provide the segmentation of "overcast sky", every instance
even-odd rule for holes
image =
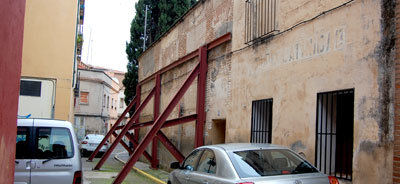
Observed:
[[[84,41],[82,53],[82,62],[89,64],[126,72],[126,65],[128,61],[125,52],[125,45],[126,41],[129,41],[130,35],[130,24],[135,14],[135,10],[134,5],[137,0],[86,0],[85,3],[84,32]]]

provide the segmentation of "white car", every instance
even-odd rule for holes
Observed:
[[[46,119],[18,119],[18,124],[16,142],[15,175],[14,184],[50,184],[54,183],[61,184],[77,184],[82,182],[82,168],[81,159],[78,142],[73,127],[70,122],[60,120]]]
[[[90,154],[94,151],[104,138],[104,136],[103,135],[95,134],[89,134],[85,136],[85,137],[81,142],[81,152],[84,157],[90,156]],[[102,147],[99,151],[99,154],[97,155],[101,155],[105,153],[109,147],[108,144],[108,140]]]

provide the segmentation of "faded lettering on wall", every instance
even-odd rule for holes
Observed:
[[[345,27],[343,26],[330,31],[327,31],[315,34],[304,39],[300,39],[294,42],[286,47],[280,48],[274,48],[274,46],[267,48],[266,53],[266,57],[265,61],[262,65],[271,66],[275,66],[309,59],[326,54],[333,50],[343,50],[345,46]]]

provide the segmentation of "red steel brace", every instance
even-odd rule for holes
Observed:
[[[155,86],[154,105],[154,120],[156,120],[158,118],[159,114],[160,101],[161,87],[161,79],[160,74],[156,74],[155,79]],[[157,151],[158,141],[156,137],[153,138],[152,147],[152,156],[153,160],[151,162],[151,168],[156,169],[158,168],[159,160],[158,162]]]
[[[165,122],[165,121],[179,101],[183,96],[190,86],[198,74],[200,70],[200,65],[199,63],[191,73],[177,93],[173,98],[164,111],[158,118],[154,123],[154,125],[135,149],[132,155],[121,171],[117,176],[113,183],[116,184],[121,184],[122,182],[125,178],[132,167],[137,161],[146,148],[156,135],[161,128]]]
[[[170,152],[181,164],[183,162],[184,158],[183,154],[174,146],[172,142],[168,139],[164,133],[161,130],[157,133],[157,137],[160,141]]]
[[[160,130],[160,128],[168,127],[196,120],[196,129],[195,146],[197,147],[204,144],[204,138],[203,138],[205,119],[206,114],[204,110],[205,102],[206,76],[207,68],[207,51],[216,47],[230,40],[231,40],[231,33],[227,33],[204,46],[184,56],[176,61],[165,67],[139,82],[137,86],[135,100],[136,98],[137,105],[140,104],[140,91],[141,85],[155,78],[160,77],[160,75],[169,70],[198,56],[199,56],[199,63],[194,69],[162,114],[157,118],[156,118],[159,112],[159,97],[155,99],[154,109],[155,121],[151,121],[143,123],[138,123],[140,111],[135,111],[135,113],[130,121],[127,125],[123,126],[123,130],[114,143],[119,139],[129,130],[134,129],[135,133],[134,140],[135,148],[132,155],[113,183],[119,184],[123,181],[130,169],[139,158],[140,154],[148,155],[149,156],[145,149],[152,140],[155,141],[156,136],[178,161],[183,162],[184,157]],[[198,74],[198,96],[196,109],[197,113],[184,117],[166,121],[167,118],[192,83],[194,79]],[[139,128],[153,125],[153,126],[140,143],[137,142],[139,135]],[[154,163],[152,161],[156,160],[157,156],[155,152],[157,151],[157,147],[155,145],[152,149],[153,158],[148,158],[151,162],[153,167]],[[145,101],[138,108],[143,108],[148,102],[147,98],[151,95],[149,94]],[[160,95],[155,88],[151,91]],[[117,128],[122,130],[122,125]],[[157,81],[155,87],[157,88]],[[138,124],[132,124],[136,122]]]
[[[98,153],[101,148],[111,136],[114,132],[122,120],[137,101],[136,100],[137,96],[135,96],[131,102],[130,102],[128,106],[121,115],[113,126],[100,143],[95,150],[88,159],[88,161],[92,161],[93,159]]]
[[[200,72],[198,77],[197,96],[197,105],[196,109],[197,113],[197,119],[195,131],[195,146],[196,148],[204,145],[204,138],[203,133],[204,135],[205,114],[205,102],[206,76],[208,67],[207,62],[207,46],[204,46],[199,49],[199,58]]]
[[[94,170],[99,170],[104,163],[110,155],[117,145],[122,139],[128,131],[130,126],[132,126],[133,125],[135,121],[133,120],[138,120],[140,112],[141,112],[150,100],[153,95],[154,95],[155,89],[154,87],[153,89],[146,98],[144,102],[141,104],[139,106],[136,110],[133,115],[129,121],[122,130],[110,147],[105,153],[95,167]]]

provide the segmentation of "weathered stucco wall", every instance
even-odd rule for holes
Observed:
[[[105,134],[110,124],[114,124],[118,118],[117,105],[118,107],[119,84],[115,82],[112,78],[102,71],[94,70],[87,70],[79,69],[80,92],[88,92],[88,103],[84,104],[80,103],[80,98],[77,98],[76,105],[74,109],[75,116],[82,117],[85,125],[85,133],[96,133]]]
[[[74,63],[75,39],[77,19],[76,20],[78,3],[76,0],[72,1],[56,1],[38,0],[36,1],[26,1],[26,8],[23,51],[22,62],[22,67],[21,76],[25,77],[36,78],[52,79],[56,80],[55,111],[55,118],[64,120],[73,121],[73,91],[72,87]]]
[[[308,160],[314,162],[315,155],[316,109],[317,93],[353,88],[355,92],[354,107],[353,179],[353,183],[392,183],[392,143],[393,137],[391,129],[393,121],[392,96],[387,96],[393,87],[390,81],[393,72],[387,70],[383,57],[387,55],[383,49],[383,31],[382,21],[381,1],[366,1],[356,0],[350,4],[332,11],[310,22],[301,25],[289,31],[243,50],[232,55],[232,111],[227,122],[227,142],[250,142],[251,104],[254,100],[273,98],[272,143],[285,145],[299,152],[304,152]],[[341,5],[344,1],[326,1],[308,0],[288,1],[280,0],[278,6],[277,18],[278,16],[277,29],[281,32],[300,22],[314,17],[323,12]],[[245,1],[235,1],[234,6],[232,51],[245,47],[244,41],[245,29],[244,25]]]
[[[279,0],[277,6],[277,35],[251,45],[245,45],[245,1],[206,1],[198,6],[165,37],[144,53],[140,59],[139,76],[141,80],[163,67],[217,37],[218,30],[232,31],[232,42],[208,52],[208,66],[206,96],[206,113],[205,144],[213,144],[212,133],[214,129],[214,122],[226,120],[225,142],[250,142],[252,101],[273,97],[272,143],[284,145],[298,152],[303,152],[308,160],[315,163],[317,93],[348,89],[354,89],[353,171],[352,183],[391,183],[393,170],[393,86],[392,44],[390,38],[393,25],[391,12],[394,8],[386,3],[393,1],[369,1],[355,0],[344,6],[342,4],[350,1],[288,0]],[[162,75],[161,112],[183,82],[196,61],[190,61]],[[194,133],[194,122],[163,130],[185,155],[193,147]],[[191,114],[195,111],[196,97],[196,81],[180,103],[180,107],[175,108],[170,118]],[[141,121],[152,120],[152,100],[143,113]],[[154,85],[154,80],[142,86],[142,101]],[[161,160],[161,165],[167,165],[170,160],[174,160],[172,156],[166,160]],[[288,29],[304,20],[310,20],[292,29]],[[160,146],[159,154],[170,155]],[[209,18],[214,19],[226,15],[209,23]],[[209,11],[210,8],[219,7],[214,11]],[[315,17],[325,11],[324,15]],[[211,28],[207,25],[218,25]]]
[[[217,38],[229,32],[232,32],[233,1],[228,0],[226,1],[208,1],[200,2],[164,37],[147,50],[139,59],[139,80],[142,80],[162,68]],[[230,77],[230,60],[225,58],[215,58],[231,50],[230,44],[225,44],[208,52],[209,63],[207,76],[206,99],[206,107],[207,117],[206,121],[205,144],[212,142],[206,127],[210,127],[211,119],[225,119],[228,113],[228,108],[226,108],[230,101],[230,95],[225,95],[226,92],[230,91],[229,83]],[[161,75],[161,95],[160,112],[162,112],[179,89],[194,67],[198,62],[198,58],[195,58]],[[186,156],[194,147],[195,122],[190,122],[185,124],[163,129],[162,130],[175,145]],[[168,119],[172,119],[196,113],[197,87],[197,80],[195,80],[184,96],[175,108]],[[163,144],[159,144],[159,157],[161,167],[169,167],[169,163],[176,159],[164,148]],[[153,98],[140,116],[140,122],[148,121],[153,119]],[[143,101],[154,85],[154,80],[153,80],[141,86],[141,101]],[[148,129],[142,129],[140,133],[144,135]],[[147,150],[150,152],[150,145]],[[160,155],[164,156],[161,160]]]
[[[199,2],[182,20],[182,21],[173,28],[167,34],[145,51],[139,59],[139,79],[141,80],[176,60],[197,49],[201,46],[227,33],[232,31],[233,0],[225,0],[223,1],[209,1]]]

